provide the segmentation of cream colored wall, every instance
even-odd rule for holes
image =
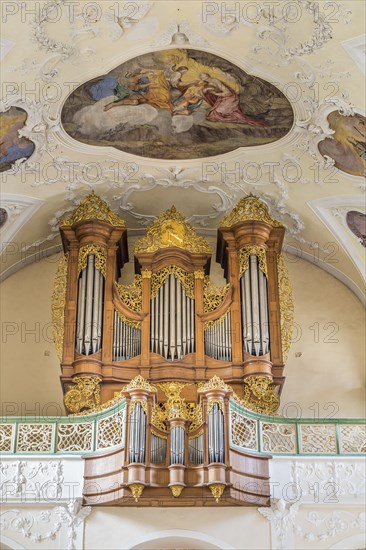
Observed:
[[[286,379],[279,412],[287,416],[315,417],[313,416],[365,417],[364,401],[365,365],[365,318],[363,306],[347,287],[323,270],[303,260],[289,256],[288,265],[294,292],[295,312],[295,334],[285,370]],[[35,409],[50,415],[63,408],[59,377],[59,364],[51,339],[51,312],[50,301],[58,257],[55,255],[26,267],[9,278],[0,286],[2,331],[1,362],[1,402],[14,403],[14,414]],[[222,273],[218,265],[213,262],[213,279],[216,284],[223,284]],[[129,272],[128,280],[132,278],[133,261],[126,266]],[[36,329],[36,335],[25,332]],[[295,353],[302,353],[301,357],[295,357]]]

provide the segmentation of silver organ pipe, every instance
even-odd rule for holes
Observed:
[[[93,354],[101,349],[102,341],[103,306],[104,294],[104,278],[101,272],[95,266],[95,256],[91,253],[87,259],[87,265],[81,272],[79,276],[78,287],[77,319],[76,336],[76,349],[78,353],[86,355]]]
[[[204,330],[205,346],[205,354],[217,360],[231,361],[232,359],[231,325],[231,320],[230,311],[228,311],[218,324],[212,326]]]
[[[151,301],[151,316],[150,333],[151,351],[158,353],[168,360],[179,360],[189,353],[194,352],[195,348],[195,309],[194,300],[187,297],[186,293],[180,282],[174,274],[170,274],[164,283],[160,288],[157,295]]]
[[[188,453],[188,458],[190,463],[195,464],[203,464],[204,460],[204,436],[205,435],[201,434],[195,437],[189,438]]]
[[[208,425],[209,445],[209,463],[223,463],[225,459],[224,444],[224,416],[220,408],[218,403],[214,402],[212,406],[210,413],[209,411],[208,419],[209,427]]]
[[[268,309],[267,280],[265,275],[259,267],[257,255],[252,254],[249,258],[249,264],[247,269],[242,276],[240,281],[243,336],[243,346],[244,352],[257,356],[263,355],[269,352],[269,324]]]
[[[141,329],[129,325],[121,319],[116,310],[114,313],[114,326],[113,349],[113,360],[116,361],[127,360],[133,357],[138,356],[141,352]]]
[[[183,427],[179,426],[173,426],[170,432],[170,464],[184,464],[184,439],[185,431]]]
[[[165,463],[166,458],[167,444],[167,439],[158,436],[153,433],[151,435],[150,462],[153,464],[160,464]]]
[[[145,453],[146,431],[146,414],[140,403],[136,403],[130,417],[130,424],[129,447],[129,457],[130,463],[145,463]]]

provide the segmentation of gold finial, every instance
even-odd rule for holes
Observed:
[[[162,248],[174,247],[181,248],[193,253],[205,253],[210,254],[211,250],[207,240],[196,232],[191,225],[186,222],[182,214],[177,210],[175,206],[172,207],[158,216],[148,227],[146,235],[137,242],[135,248],[135,254],[146,252],[153,252]]]
[[[256,220],[265,222],[274,227],[282,227],[281,223],[269,214],[267,206],[257,197],[251,194],[242,198],[231,212],[222,219],[219,227],[231,227],[238,222],[252,220]]]
[[[133,484],[129,485],[129,489],[130,489],[135,502],[138,502],[144,488],[144,486],[143,484],[135,483],[137,484]]]
[[[213,496],[214,497],[216,502],[218,503],[224,491],[225,487],[225,485],[223,484],[210,484],[209,487]]]
[[[171,485],[170,488],[174,497],[176,498],[179,497],[184,487],[180,485]]]
[[[150,392],[157,392],[156,388],[149,384],[146,379],[144,379],[141,375],[137,375],[129,384],[123,387],[122,391],[124,392],[135,389],[144,389]]]
[[[125,221],[113,212],[109,207],[106,202],[101,199],[93,190],[79,205],[69,217],[60,222],[60,228],[73,226],[76,222],[91,220],[95,219],[107,222],[111,225],[117,228],[125,228]]]
[[[231,387],[225,384],[225,382],[216,375],[215,376],[211,378],[208,382],[204,383],[198,383],[198,392],[202,392],[214,389],[221,389],[227,391],[232,391]]]

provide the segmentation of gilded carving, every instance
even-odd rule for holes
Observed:
[[[133,484],[129,485],[129,488],[136,503],[137,502],[141,496],[144,486],[143,484],[135,483],[137,484]]]
[[[149,392],[155,392],[157,391],[155,387],[150,384],[149,383],[149,382],[140,375],[137,375],[136,377],[132,379],[130,383],[123,387],[122,392],[127,392],[131,390],[138,389],[143,389],[148,391]]]
[[[232,388],[216,375],[215,375],[207,382],[202,382],[198,384],[198,390],[199,392],[203,392],[215,389],[219,389],[224,390],[228,392],[233,392]]]
[[[64,398],[64,403],[66,407],[72,414],[79,413],[82,409],[86,409],[88,415],[93,409],[93,408],[100,405],[100,384],[101,380],[97,377],[93,376],[85,376],[81,375],[73,378],[73,384],[69,386]]]
[[[259,267],[268,279],[267,261],[266,256],[266,251],[263,247],[256,245],[249,245],[244,247],[240,251],[239,256],[240,276],[248,269],[249,265],[249,258],[252,254],[257,256],[258,260]]]
[[[202,409],[200,405],[193,406],[189,403],[186,403],[185,399],[180,396],[181,390],[189,384],[177,382],[168,382],[166,383],[157,384],[157,386],[161,388],[167,398],[167,402],[162,405],[155,404],[153,408],[152,423],[157,427],[166,431],[166,420],[176,418],[183,418],[192,421],[189,428],[191,432],[201,425],[203,421],[202,414]]]
[[[291,345],[293,331],[294,317],[294,311],[292,287],[290,282],[287,268],[282,254],[277,255],[278,276],[279,298],[281,325],[281,336],[283,356],[285,362]]]
[[[170,487],[173,497],[179,497],[182,492],[182,491],[184,487],[180,485],[172,485]]]
[[[142,305],[142,279],[141,275],[135,275],[133,284],[128,285],[124,285],[116,282],[116,287],[118,291],[119,296],[122,302],[128,307],[134,311],[141,311]]]
[[[68,252],[60,258],[54,283],[51,301],[52,319],[52,327],[54,343],[59,360],[62,361],[63,353],[64,327],[64,321],[66,297],[67,274],[68,268]]]
[[[210,484],[209,487],[213,496],[214,497],[216,502],[218,503],[225,489],[225,485],[223,484]]]
[[[203,302],[204,312],[208,312],[213,311],[221,305],[225,298],[228,292],[230,287],[229,283],[221,287],[214,286],[211,282],[210,277],[206,276],[204,279],[204,291]]]
[[[168,266],[155,273],[152,274],[151,281],[151,299],[156,297],[161,286],[163,285],[170,274],[174,274],[177,278],[181,284],[188,298],[192,299],[196,298],[195,297],[194,274],[186,271],[179,267],[172,265],[173,266]]]
[[[220,227],[227,227],[229,228],[239,222],[253,220],[262,221],[274,227],[282,227],[282,225],[279,221],[275,219],[269,214],[267,206],[255,196],[250,194],[246,197],[242,198],[231,212],[223,218],[220,224]]]
[[[177,247],[193,253],[204,253],[211,254],[211,249],[206,239],[197,234],[191,225],[187,223],[181,213],[177,211],[173,205],[172,208],[160,214],[148,227],[146,235],[136,243],[135,254],[146,252],[153,252],[159,249],[171,247]]]
[[[274,385],[269,377],[265,376],[250,376],[244,379],[244,397],[240,402],[245,407],[256,412],[266,414],[273,414],[278,409],[280,402],[279,398],[274,389]]]
[[[84,269],[87,265],[87,260],[88,256],[92,254],[95,258],[94,263],[96,269],[98,269],[106,278],[106,252],[105,248],[99,245],[91,244],[82,246],[79,250],[78,259],[78,273]]]
[[[115,214],[113,212],[108,206],[106,202],[104,201],[92,191],[80,204],[72,214],[71,216],[65,219],[60,223],[60,227],[70,227],[81,221],[94,220],[94,219],[107,222],[114,227],[122,229],[125,228],[125,221]]]

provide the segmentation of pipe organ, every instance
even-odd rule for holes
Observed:
[[[226,283],[216,287],[210,278],[211,248],[206,239],[197,233],[174,207],[160,214],[136,243],[134,252],[135,272],[133,280],[127,283],[124,277],[124,264],[129,261],[125,223],[93,192],[60,225],[64,251],[56,278],[53,297],[53,321],[55,344],[61,360],[61,380],[65,394],[65,405],[70,413],[84,415],[103,410],[121,399],[126,399],[126,416],[124,421],[125,445],[115,450],[123,464],[119,479],[113,465],[114,457],[95,457],[86,461],[86,479],[96,477],[103,486],[110,480],[118,489],[104,489],[102,502],[108,504],[112,497],[122,504],[131,505],[138,501],[147,505],[156,488],[162,489],[161,498],[169,505],[179,505],[181,492],[189,498],[201,498],[198,488],[207,487],[215,504],[225,492],[229,504],[249,503],[249,491],[240,485],[256,471],[255,502],[264,506],[268,501],[268,466],[265,459],[241,453],[229,446],[230,429],[229,398],[235,398],[247,409],[272,415],[277,410],[283,379],[284,360],[291,340],[292,314],[291,290],[281,250],[285,230],[258,198],[251,195],[242,199],[234,209],[223,218],[218,229],[216,260],[222,268]],[[110,472],[99,476],[101,458],[111,465]],[[85,502],[91,502],[93,492],[85,486]]]

